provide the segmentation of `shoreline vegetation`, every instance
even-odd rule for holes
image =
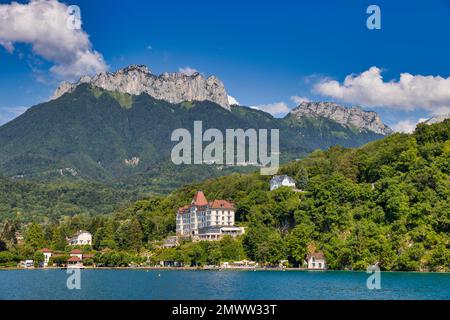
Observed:
[[[335,146],[325,151],[317,150],[304,159],[288,163],[280,168],[279,173],[293,178],[297,187],[305,192],[296,192],[287,186],[271,191],[269,183],[270,177],[254,174],[236,174],[207,180],[196,185],[188,185],[165,196],[150,196],[106,215],[79,214],[58,219],[37,219],[31,223],[25,223],[19,219],[5,219],[0,227],[0,266],[15,267],[20,261],[28,259],[38,264],[44,261],[43,248],[49,248],[58,254],[49,264],[65,265],[71,250],[78,249],[91,258],[84,265],[124,266],[131,265],[156,265],[164,261],[192,267],[221,264],[226,261],[251,261],[262,265],[279,266],[282,260],[287,267],[305,266],[305,257],[314,252],[323,252],[329,270],[364,270],[375,264],[383,271],[450,271],[450,118],[441,123],[431,125],[419,124],[413,134],[395,134],[353,150]],[[165,240],[175,234],[177,209],[190,202],[197,190],[202,190],[207,198],[228,200],[236,205],[236,225],[245,228],[245,234],[234,239],[225,237],[219,241],[182,241],[174,247],[165,247]],[[92,245],[76,248],[68,245],[67,239],[79,230],[88,230],[92,235]],[[22,217],[25,213],[21,211],[16,217]]]
[[[79,270],[95,270],[99,271],[114,270],[127,270],[146,271],[144,270],[153,271],[229,271],[276,271],[278,272],[283,271],[316,272],[340,272],[363,273],[368,273],[363,270],[354,270],[336,269],[338,270],[327,269],[323,270],[319,269],[297,268],[287,267],[230,267],[224,268],[218,267],[214,268],[194,267],[159,267],[155,266],[133,267],[101,267],[85,266]],[[7,267],[0,267],[0,271],[27,271],[50,270],[59,270],[76,269],[78,268],[56,267],[35,268]],[[387,271],[379,271],[383,273],[410,273],[433,274],[450,274],[450,271],[408,271],[391,270]]]

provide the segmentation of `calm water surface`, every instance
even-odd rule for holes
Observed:
[[[66,284],[68,276],[65,270],[2,270],[0,274],[0,299],[201,299],[338,299],[450,299],[450,274],[426,273],[381,273],[381,290],[368,290],[366,286],[367,274],[363,272],[341,272],[337,271],[319,272],[295,271],[187,271],[121,270],[81,270],[81,290],[68,290]]]

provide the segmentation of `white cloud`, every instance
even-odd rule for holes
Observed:
[[[308,98],[300,96],[295,95],[290,97],[292,98],[291,99],[297,106],[303,102],[310,102],[310,100]]]
[[[402,120],[400,121],[396,124],[392,126],[392,128],[395,132],[412,133],[415,129],[417,125],[418,124],[427,120],[426,118],[422,118],[417,121],[407,120]]]
[[[189,67],[191,66],[187,66],[185,67],[181,67],[179,68],[179,72],[186,75],[192,75],[196,73],[199,73],[197,72],[199,71],[194,68]]]
[[[267,104],[263,104],[251,107],[271,114],[274,116],[279,116],[277,117],[283,116],[288,113],[289,113],[290,110],[286,103],[282,102],[275,102],[277,103]]]
[[[17,107],[12,107],[0,108],[0,125],[2,125],[12,120],[23,113],[28,109],[27,107],[19,106]]]
[[[348,75],[342,84],[334,80],[325,80],[316,84],[313,89],[320,94],[346,102],[358,104],[373,107],[382,107],[395,108],[405,110],[424,109],[429,111],[434,114],[441,114],[450,111],[450,77],[413,75],[408,73],[402,73],[399,80],[386,82],[381,75],[381,70],[376,67],[372,67],[368,70],[358,75]]]
[[[0,40],[0,45],[4,47],[9,53],[13,53],[14,51],[14,47],[12,43],[8,41],[4,41]]]
[[[228,101],[229,105],[240,105],[240,103],[232,96],[228,95]]]
[[[21,4],[14,2],[10,4],[0,5],[0,43],[8,52],[14,53],[14,43],[23,43],[31,45],[33,53],[52,63],[51,71],[57,75],[65,77],[79,77],[85,75],[98,73],[106,70],[107,66],[101,54],[93,49],[87,33],[81,29],[69,28],[68,23],[72,17],[68,10],[68,6],[55,0],[33,0],[27,4]]]

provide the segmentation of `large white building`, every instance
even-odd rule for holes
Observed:
[[[91,233],[86,231],[80,230],[71,238],[69,240],[69,245],[92,245],[92,235]]]
[[[224,235],[238,236],[244,233],[244,228],[234,226],[235,220],[235,209],[233,203],[223,200],[215,200],[208,202],[203,192],[199,190],[194,196],[190,205],[179,208],[176,218],[176,232],[178,236],[191,237],[197,240],[219,240]]]

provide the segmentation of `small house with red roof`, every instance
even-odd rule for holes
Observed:
[[[77,249],[75,249],[70,252],[70,257],[75,257],[79,258],[80,262],[83,258],[83,255],[81,250]]]
[[[82,268],[84,267],[82,261],[82,259],[77,256],[73,255],[75,256],[70,255],[72,256],[67,260],[67,268]]]
[[[219,240],[225,235],[237,236],[244,233],[244,229],[239,227],[234,226],[235,220],[235,207],[233,203],[225,200],[216,200],[208,201],[202,191],[198,191],[194,196],[190,205],[186,205],[178,209],[176,220],[176,228],[177,236],[190,237],[196,240]]]
[[[82,251],[78,249],[75,249],[70,252],[70,256],[68,260],[67,261],[67,267],[78,268],[84,268],[83,263],[85,260],[94,258],[94,254],[83,254]]]

